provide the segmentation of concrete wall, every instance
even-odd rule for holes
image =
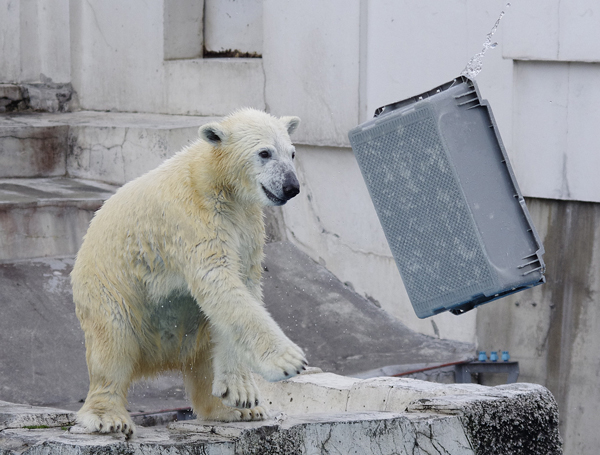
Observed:
[[[600,308],[598,295],[600,291],[600,205],[586,202],[565,202],[531,198],[528,202],[532,217],[546,246],[547,283],[530,291],[508,297],[497,304],[481,307],[477,314],[477,344],[481,350],[510,350],[512,357],[520,362],[520,381],[542,384],[551,390],[559,404],[561,433],[565,441],[564,453],[569,454],[594,454],[600,444],[600,435],[597,430],[598,418],[600,359],[598,355],[600,344]]]
[[[200,27],[203,10],[192,2],[182,2],[188,18],[181,30],[173,31],[177,15],[170,13],[171,3],[156,2],[107,0],[92,0],[88,2],[72,1],[70,10],[73,60],[72,83],[79,96],[81,109],[149,112],[191,115],[224,115],[241,106],[264,108],[264,77],[261,59],[241,59],[231,60],[193,58],[201,55]]]
[[[0,0],[0,82],[45,82],[49,79],[57,83],[70,82],[70,66],[69,0]]]

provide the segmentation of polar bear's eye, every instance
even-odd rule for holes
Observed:
[[[267,150],[263,150],[259,152],[259,156],[264,159],[267,159],[271,157],[271,152]]]
[[[295,151],[291,153],[293,154],[291,156],[293,160],[295,157]]]

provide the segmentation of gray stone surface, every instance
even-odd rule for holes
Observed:
[[[414,333],[367,300],[355,294],[326,270],[288,243],[266,244],[264,288],[266,306],[286,333],[306,351],[310,363],[327,371],[344,374],[367,370],[391,364],[426,362],[443,362],[466,357],[471,353],[472,345],[439,340]],[[75,316],[69,279],[73,257],[40,259],[0,264],[0,303],[3,315],[0,324],[0,399],[31,404],[50,405],[77,410],[86,394],[88,383],[82,332]],[[151,411],[187,406],[179,377],[174,375],[134,386],[129,401],[131,411]]]
[[[421,399],[408,405],[407,412],[434,412],[438,414],[462,415],[463,424],[467,432],[472,435],[474,453],[497,454],[513,454],[517,453],[538,454],[562,454],[562,440],[559,433],[559,415],[557,402],[549,391],[542,386],[530,384],[509,384],[488,389],[486,394],[475,399],[467,395],[456,395]]]
[[[271,454],[335,454],[418,455],[521,454],[557,455],[561,453],[556,404],[548,390],[538,385],[522,384],[493,388],[475,385],[439,385],[415,380],[384,378],[363,381],[330,374],[312,373],[271,385],[264,391],[271,400],[278,401],[278,408],[267,421],[226,423],[186,421],[172,423],[165,427],[138,427],[137,435],[127,441],[123,435],[83,434],[79,426],[71,426],[72,415],[59,410],[38,409],[0,402],[0,417],[12,423],[0,427],[0,455],[64,454]],[[348,390],[347,410],[332,409],[331,404],[339,400],[339,390]],[[395,391],[402,399],[381,401]],[[352,402],[364,402],[364,410],[352,409]]]
[[[75,254],[80,246],[82,238],[94,213],[116,190],[116,186],[90,181],[64,178],[0,179],[0,243],[3,247],[0,251],[0,261],[13,260],[36,257]]]

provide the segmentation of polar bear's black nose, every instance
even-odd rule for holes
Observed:
[[[296,196],[300,192],[299,183],[296,176],[293,172],[287,172],[284,177],[283,187],[282,187],[285,198],[288,200]]]

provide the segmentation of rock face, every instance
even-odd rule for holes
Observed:
[[[69,454],[217,454],[221,455],[266,454],[305,455],[333,453],[386,455],[399,454],[422,455],[436,453],[451,455],[490,454],[524,454],[557,455],[562,453],[556,402],[548,390],[541,386],[529,384],[488,387],[470,384],[456,385],[439,385],[411,379],[378,378],[363,380],[313,371],[279,383],[260,382],[265,402],[271,404],[271,418],[263,422],[247,422],[225,423],[190,421],[174,422],[165,427],[138,427],[138,435],[127,441],[123,435],[78,434],[79,427],[73,425],[73,414],[69,412],[0,402],[0,455]]]

